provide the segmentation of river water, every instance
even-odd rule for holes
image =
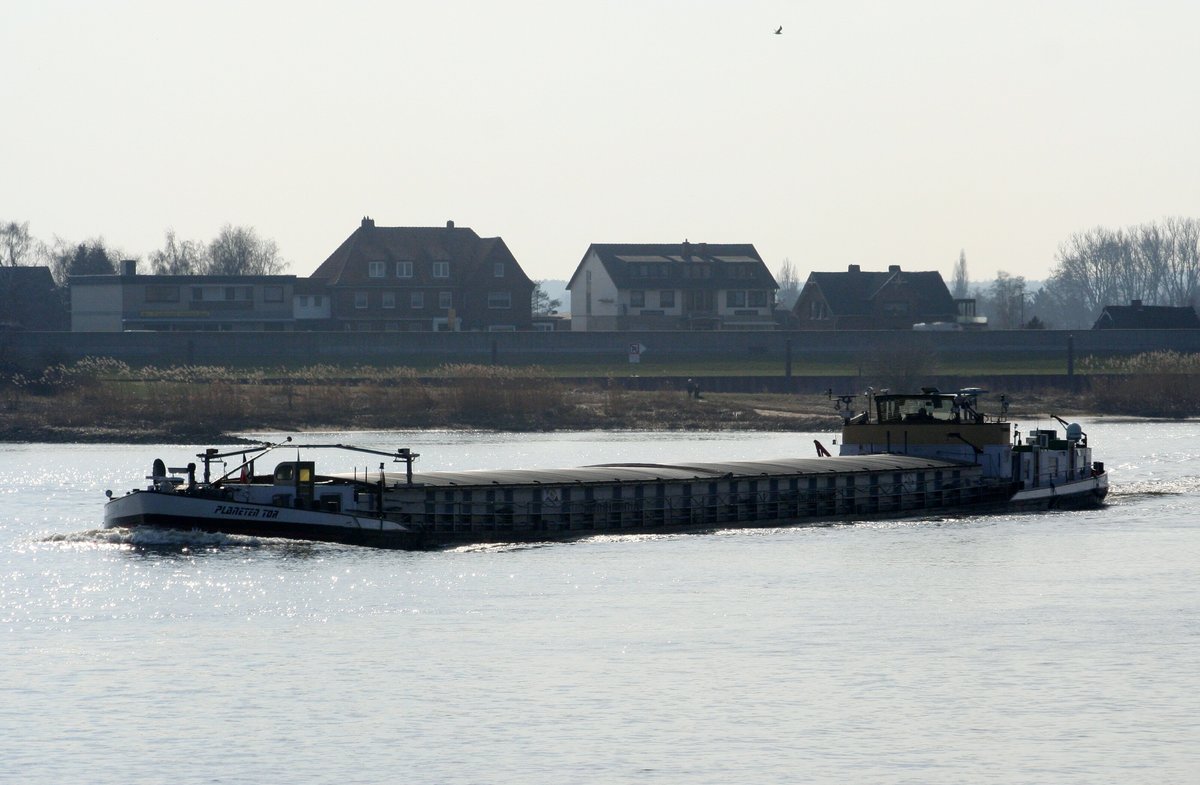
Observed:
[[[105,491],[141,486],[155,456],[174,466],[195,458],[193,446],[0,445],[0,783],[160,783],[1194,783],[1200,781],[1200,423],[1085,422],[1091,442],[1112,473],[1110,504],[1100,511],[918,520],[656,537],[604,537],[564,544],[409,553],[249,538],[99,530]],[[813,454],[812,434],[473,434],[419,433],[320,434],[316,439],[422,452],[418,469],[557,466],[626,460],[741,459]],[[326,457],[347,471],[356,458]]]

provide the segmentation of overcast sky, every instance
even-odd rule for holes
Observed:
[[[1090,0],[874,2],[703,1],[313,2],[83,2],[3,0],[0,57],[0,220],[28,221],[36,238],[78,241],[98,236],[130,256],[148,256],[172,227],[181,239],[211,240],[223,224],[247,225],[277,242],[291,272],[306,276],[369,214],[380,226],[460,225],[503,239],[532,278],[568,278],[591,242],[753,242],[773,271],[788,257],[800,273],[846,267],[950,270],[963,248],[973,283],[989,281],[998,270],[1041,280],[1068,234],[1099,225],[1121,227],[1177,215],[1200,217],[1200,3]]]

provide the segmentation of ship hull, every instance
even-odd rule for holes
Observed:
[[[141,490],[110,500],[105,507],[105,528],[149,527],[187,531],[194,530],[224,534],[330,542],[386,548],[416,549],[422,547],[421,533],[389,521],[347,514],[277,507],[272,505],[236,502],[181,493]]]
[[[569,493],[558,492],[554,505],[547,502],[549,488],[540,483],[517,483],[502,488],[492,485],[400,486],[390,489],[384,499],[389,518],[243,502],[189,492],[142,490],[111,500],[105,508],[106,527],[150,527],[329,542],[411,550],[479,543],[566,541],[601,535],[696,533],[726,529],[824,525],[855,520],[888,519],[1100,506],[1108,486],[1105,474],[1065,486],[1023,490],[1012,484],[989,484],[980,480],[973,467],[949,463],[915,462],[895,456],[889,471],[849,471],[809,484],[810,474],[782,474],[760,485],[756,473],[722,478],[701,494],[697,483],[661,482],[599,484],[589,490],[590,500],[571,501]],[[844,459],[822,459],[822,465],[854,465]],[[477,502],[486,492],[509,502]],[[643,471],[664,471],[663,467],[638,467]]]

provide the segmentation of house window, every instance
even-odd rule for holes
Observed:
[[[505,273],[505,266],[503,262],[495,262],[493,265],[493,273],[494,277],[499,278],[504,277]]]
[[[147,286],[145,292],[145,302],[168,303],[179,302],[180,296],[179,286],[158,286]]]
[[[630,307],[640,308],[645,307],[645,294],[644,290],[630,290]]]
[[[395,292],[391,291],[383,291],[382,296],[381,307],[385,309],[394,309],[396,305],[396,301]]]
[[[357,291],[355,294],[355,300],[354,305],[356,309],[366,309],[368,306],[368,293],[364,291]]]
[[[511,293],[507,291],[488,292],[488,305],[489,309],[507,309],[511,307]]]
[[[746,307],[746,291],[742,290],[728,290],[726,293],[726,306],[732,308]]]
[[[767,291],[763,290],[752,290],[747,292],[747,305],[750,307],[767,307]]]
[[[284,299],[284,290],[282,286],[265,286],[263,290],[263,296],[264,302],[271,303],[281,303]]]
[[[449,278],[449,262],[434,262],[432,272],[434,278]]]
[[[397,278],[413,278],[413,263],[410,261],[398,261],[395,265],[395,274]]]
[[[323,296],[319,295],[315,295],[313,298],[313,306],[319,307],[323,305]]]
[[[383,278],[385,275],[385,263],[382,261],[370,261],[368,267],[368,277],[373,278]]]
[[[908,303],[903,301],[892,301],[882,303],[883,314],[887,317],[893,318],[906,316],[909,312]]]
[[[821,320],[828,319],[829,315],[824,302],[819,300],[810,301],[809,314],[811,320]]]
[[[424,309],[424,292],[420,291],[415,291],[411,293],[410,300],[410,306],[414,309]]]
[[[303,307],[307,307],[308,303],[309,297],[304,295],[297,296],[297,302],[298,306]]]
[[[675,290],[662,290],[659,294],[659,304],[661,308],[671,308],[675,306]]]
[[[449,309],[453,307],[452,296],[452,292],[447,291],[439,292],[439,309]]]

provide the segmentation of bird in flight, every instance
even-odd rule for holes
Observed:
[[[781,35],[782,33],[782,25],[776,29],[775,34],[777,35]]]

